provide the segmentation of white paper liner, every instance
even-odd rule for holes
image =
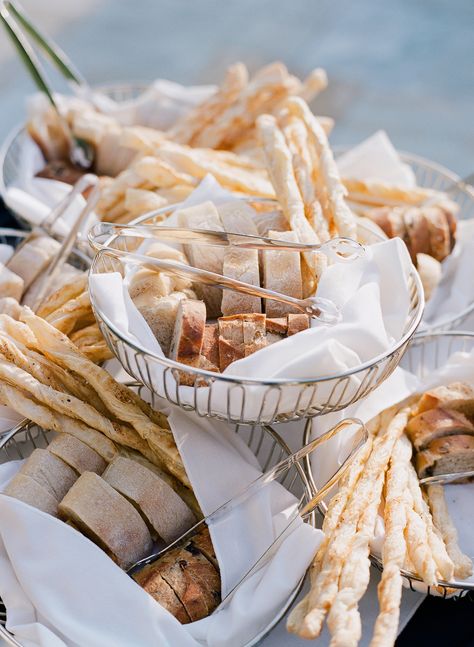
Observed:
[[[424,379],[420,379],[408,371],[399,367],[395,371],[380,387],[363,401],[355,404],[340,413],[330,414],[321,418],[315,418],[313,422],[313,434],[320,435],[337,423],[341,419],[347,417],[355,417],[367,422],[381,411],[404,399],[412,393],[421,392],[436,386],[461,381],[474,386],[474,351],[468,353],[454,352],[442,367],[436,369],[432,359],[427,354],[426,361],[429,368]],[[474,483],[466,484],[448,484],[444,486],[449,510],[458,532],[461,549],[474,561],[474,529],[472,521],[472,503],[474,495]],[[336,436],[323,446],[320,451],[312,457],[312,469],[317,478],[316,485],[323,483],[343,461],[349,450],[351,438],[347,436]],[[384,534],[383,520],[379,517],[376,528],[376,534],[371,545],[373,553],[380,555]],[[426,585],[414,583],[419,592],[426,592]],[[474,583],[474,575],[464,581]]]
[[[223,608],[204,620],[183,626],[156,603],[105,555],[100,549],[65,524],[14,499],[0,495],[0,569],[0,594],[7,608],[8,627],[25,646],[71,645],[84,647],[146,645],[170,645],[222,647],[232,644],[242,645],[265,629],[286,605],[288,599],[297,586],[321,540],[322,534],[295,516],[298,501],[285,488],[274,482],[209,527],[219,562],[224,595],[231,590],[293,519],[271,559],[252,575]],[[238,434],[225,424],[202,420],[181,411],[172,411],[170,424],[195,492],[204,513],[208,514],[259,476],[261,472],[255,458]],[[22,463],[15,461],[0,466],[0,491]]]

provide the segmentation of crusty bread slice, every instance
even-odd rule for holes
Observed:
[[[293,314],[289,313],[288,316],[288,328],[287,332],[288,336],[291,336],[309,328],[310,326],[309,320],[309,316],[305,314]]]
[[[462,413],[470,419],[474,419],[474,389],[468,384],[459,382],[448,385],[442,385],[426,392],[422,396],[418,404],[417,413],[422,413],[427,410],[439,407],[447,408]]]
[[[202,348],[206,321],[206,307],[203,301],[187,299],[184,299],[179,302],[174,330],[170,348],[170,358],[174,360],[191,366],[198,367]]]
[[[249,250],[231,247],[225,250],[223,265],[223,274],[227,277],[258,286],[260,285],[259,255],[257,250]],[[219,205],[218,210],[225,231],[250,235],[259,235],[255,222],[255,211],[240,200]],[[243,313],[261,313],[261,298],[230,290],[224,290],[221,307],[223,315],[229,315]]]
[[[265,323],[267,333],[272,333],[284,336],[288,333],[288,317],[271,318],[267,317]]]
[[[219,338],[219,354],[220,370],[223,371],[232,362],[250,355],[266,346],[265,315],[256,313],[252,314],[241,314],[218,318]]]
[[[48,451],[62,460],[80,475],[84,472],[93,472],[100,474],[106,469],[106,463],[102,457],[94,450],[74,436],[66,433],[61,433],[54,438],[47,448]]]
[[[206,324],[204,332],[203,341],[201,352],[202,356],[208,360],[209,364],[219,368],[219,338],[218,323],[215,324]]]
[[[135,506],[149,527],[166,542],[170,543],[179,537],[193,525],[196,520],[192,512],[184,502],[169,485],[156,474],[143,465],[124,457],[119,456],[108,466],[103,475],[103,479]]]
[[[0,262],[0,295],[3,297],[10,297],[20,302],[24,289],[24,279]]]
[[[434,440],[447,436],[459,434],[470,435],[474,435],[474,425],[462,414],[452,410],[440,408],[428,410],[411,418],[406,428],[406,432],[417,451],[423,450]]]
[[[296,298],[301,299],[303,294],[303,290],[301,266],[301,255],[295,252],[270,250],[263,253],[263,265],[264,287],[271,290]],[[266,315],[270,317],[281,317],[294,312],[299,311],[289,305],[265,298],[264,303]],[[269,231],[269,237],[279,240],[284,240],[292,242],[297,242],[297,236],[295,232],[285,232]]]
[[[92,449],[96,452],[108,463],[112,461],[118,453],[117,447],[111,439],[95,429],[88,427],[84,424],[80,425],[76,424],[69,425],[65,423],[63,428],[63,432],[72,435]]]
[[[216,570],[219,571],[219,567],[217,559],[208,528],[206,527],[198,533],[192,536],[192,545],[200,551],[213,565]]]
[[[53,256],[60,249],[60,244],[54,239],[50,237],[41,235],[36,237],[20,246],[9,261],[7,265],[10,270],[22,278],[24,282],[24,291],[28,288],[39,274],[43,271]]]
[[[70,520],[80,531],[106,551],[120,567],[126,569],[150,553],[153,545],[151,537],[145,523],[135,508],[129,502],[98,475],[91,472],[84,472],[69,491],[59,505],[59,513],[62,518]]]
[[[454,435],[437,439],[428,444],[425,450],[417,453],[416,458],[416,466],[418,474],[420,478],[435,475],[468,471],[474,470],[474,436],[470,435]]]
[[[58,502],[50,492],[37,481],[25,474],[17,473],[4,490],[3,493],[19,500],[27,504],[53,516],[57,516],[58,508]]]
[[[50,493],[57,501],[61,501],[78,477],[77,473],[68,465],[58,457],[44,449],[37,448],[33,452],[21,467],[19,473],[26,475],[33,479],[50,492]]]
[[[191,229],[201,229],[222,231],[223,227],[217,210],[213,203],[209,201],[177,211],[176,215],[179,226]],[[222,274],[224,255],[223,248],[206,245],[187,245],[185,250],[190,262],[194,267]],[[220,289],[204,285],[194,285],[199,298],[205,300],[207,313],[210,318],[219,316],[221,312],[222,293]]]
[[[134,580],[164,608],[168,611],[182,624],[189,623],[191,620],[185,608],[170,585],[163,579],[156,567],[156,563],[151,563],[143,568],[137,573],[133,575]]]

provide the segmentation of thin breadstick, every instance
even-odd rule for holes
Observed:
[[[88,279],[87,274],[85,273],[80,276],[74,278],[74,280],[66,284],[48,296],[41,304],[37,311],[38,316],[45,318],[53,312],[57,310],[67,302],[76,297],[77,297],[87,289]]]
[[[200,133],[207,125],[211,123],[234,102],[242,91],[246,86],[248,81],[248,75],[247,68],[241,63],[236,63],[228,68],[225,78],[221,85],[213,95],[190,111],[175,124],[167,133],[168,138],[178,143],[187,144],[191,144],[194,137]]]
[[[136,173],[150,184],[154,188],[169,188],[179,184],[196,186],[197,180],[192,176],[178,170],[172,165],[158,157],[148,155],[140,158],[131,167]]]
[[[369,437],[363,448],[358,453],[354,459],[348,472],[342,480],[338,491],[330,501],[326,514],[323,521],[322,530],[325,536],[318,549],[310,567],[310,574],[311,582],[313,583],[320,570],[323,556],[332,537],[337,527],[348,500],[357,481],[361,474],[372,448],[372,438]],[[308,595],[306,595],[293,609],[290,613],[287,622],[287,630],[292,633],[298,633],[301,624],[308,610]]]
[[[436,566],[429,543],[427,529],[420,516],[413,510],[408,510],[407,523],[405,530],[406,543],[408,550],[408,554],[415,568],[416,572],[428,586],[437,586]]]
[[[394,447],[386,480],[385,505],[384,509],[385,535],[382,556],[384,570],[378,588],[378,593],[380,612],[376,620],[370,647],[388,647],[394,644],[397,634],[402,588],[402,578],[399,570],[403,567],[407,553],[404,532],[407,522],[407,509],[411,503],[410,498],[407,494],[409,475],[408,465],[411,465],[412,445],[405,436],[401,436]]]
[[[312,638],[317,637],[321,631],[325,616],[337,594],[339,576],[344,562],[350,552],[352,539],[356,530],[359,520],[367,506],[376,499],[380,499],[383,481],[377,481],[379,475],[385,472],[394,444],[403,431],[408,419],[408,408],[397,413],[390,422],[386,430],[380,431],[374,442],[371,454],[368,459],[363,473],[358,481],[344,512],[341,521],[330,545],[324,557],[320,572],[316,578],[310,591],[308,601],[308,611],[298,633],[301,637]],[[378,490],[373,483],[381,485]]]
[[[129,126],[122,129],[119,143],[121,146],[135,150],[141,153],[150,154],[166,137],[165,133],[152,128],[141,126]]]
[[[342,182],[348,191],[350,199],[359,202],[376,205],[406,205],[419,206],[423,204],[426,200],[437,199],[441,201],[445,198],[445,194],[439,191],[424,188],[419,186],[408,188],[393,185],[376,180],[357,180],[350,178],[343,178]]]
[[[443,540],[434,527],[431,513],[422,493],[414,466],[410,462],[408,466],[409,476],[409,485],[410,493],[412,497],[414,510],[421,518],[426,525],[428,541],[439,574],[442,579],[449,581],[454,575],[454,564],[447,551]]]
[[[159,209],[167,204],[167,201],[156,193],[155,191],[130,188],[125,191],[124,207],[131,219],[147,212]]]
[[[321,68],[314,68],[304,80],[299,95],[302,99],[308,103],[312,101],[319,93],[326,89],[328,82],[326,71]]]
[[[45,319],[56,328],[68,336],[78,324],[85,325],[89,325],[96,321],[92,309],[88,291],[87,291],[67,302],[57,310],[48,315]]]
[[[429,503],[435,527],[438,529],[445,544],[447,552],[454,564],[454,573],[457,578],[464,579],[468,577],[472,574],[472,562],[470,558],[461,551],[458,542],[458,536],[457,531],[450,517],[444,494],[443,486],[439,485],[432,485],[427,488]]]
[[[329,214],[327,218],[328,222],[334,219],[339,235],[356,238],[356,224],[354,216],[345,202],[346,190],[341,181],[337,167],[325,133],[321,126],[304,101],[298,97],[290,97],[285,104],[290,113],[295,115],[302,119],[306,127],[319,159],[320,169],[327,191],[327,207]]]
[[[320,240],[305,217],[304,204],[295,177],[292,164],[291,153],[287,145],[283,134],[279,128],[275,117],[268,115],[261,115],[257,121],[257,128],[260,135],[267,163],[268,172],[283,212],[291,228],[297,235],[299,242],[306,243],[316,243]],[[304,258],[310,269],[317,275],[315,254],[306,252]]]

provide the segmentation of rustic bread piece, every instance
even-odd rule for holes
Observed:
[[[263,265],[264,287],[271,290],[296,298],[301,299],[303,294],[302,276],[301,269],[301,254],[294,252],[269,250],[263,253]],[[298,311],[294,308],[286,304],[271,300],[265,298],[265,311],[267,316],[272,317],[281,317],[294,312]],[[285,232],[269,231],[269,237],[280,240],[284,240],[292,242],[298,242],[297,235],[295,232]]]
[[[442,274],[442,267],[441,263],[431,256],[423,253],[418,253],[416,259],[416,265],[422,284],[426,300],[430,299],[434,291],[440,282]]]
[[[10,270],[22,278],[24,282],[24,290],[26,290],[47,265],[53,256],[60,249],[60,244],[55,240],[47,236],[37,236],[19,247],[8,263],[7,266]]]
[[[249,250],[230,247],[225,250],[223,264],[223,274],[228,277],[254,285],[260,286],[260,275],[258,250]],[[241,201],[235,201],[218,206],[218,211],[225,231],[250,235],[258,235],[258,231],[254,221],[255,217],[255,211]],[[223,315],[229,315],[241,313],[261,313],[261,298],[252,296],[226,289],[223,293],[221,308]]]
[[[20,302],[24,289],[24,279],[3,264],[4,263],[0,263],[0,293],[2,297],[10,297]]]
[[[18,321],[21,313],[21,306],[15,298],[11,297],[2,297],[0,300],[0,314],[5,314]]]
[[[176,216],[179,226],[191,229],[202,229],[224,231],[216,208],[212,202],[208,201],[198,205],[177,211]],[[224,252],[222,248],[205,245],[195,246],[187,245],[185,250],[190,262],[194,267],[222,274],[223,266]],[[221,313],[222,293],[220,289],[203,285],[194,285],[199,298],[205,301],[208,317],[218,317]]]
[[[286,317],[272,318],[266,317],[265,326],[266,324],[266,329],[267,333],[273,333],[278,334],[283,336],[288,333],[288,318]]]
[[[42,485],[36,480],[25,474],[18,472],[3,491],[3,494],[10,496],[53,516],[57,516],[58,510],[58,501],[47,488]]]
[[[219,354],[220,370],[223,371],[232,362],[247,356],[266,346],[265,315],[256,313],[254,314],[242,314],[219,318],[218,322],[219,334]]]
[[[208,528],[206,526],[204,529],[192,536],[191,544],[200,551],[213,565],[217,572],[219,572],[219,567],[217,559]]]
[[[119,456],[109,464],[102,478],[134,505],[150,528],[167,543],[171,543],[192,526],[196,521],[195,516],[184,502],[169,485],[156,474],[143,465],[124,457]]]
[[[186,290],[182,292],[173,292],[168,296],[160,298],[152,298],[142,305],[137,305],[137,307],[156,337],[165,356],[169,356],[171,341],[177,315],[178,307],[180,300],[188,298],[192,299],[196,297],[195,293],[190,290]]]
[[[62,499],[78,478],[77,473],[67,464],[50,452],[44,449],[36,448],[20,469],[18,473],[28,476],[37,482],[43,487],[58,501]]]
[[[413,417],[409,422],[406,428],[406,432],[415,448],[418,451],[425,449],[430,442],[436,439],[457,434],[474,435],[474,425],[461,413],[447,409],[438,408],[426,411]]]
[[[451,235],[450,226],[443,210],[436,206],[424,208],[430,242],[430,254],[439,261],[443,260],[451,253]]]
[[[150,533],[140,515],[130,503],[99,476],[91,472],[84,472],[69,491],[59,505],[59,513],[62,518],[69,520],[84,534],[107,552],[121,568],[126,569],[151,552],[153,545]]]
[[[170,358],[174,360],[191,366],[198,367],[202,348],[205,329],[206,317],[206,307],[203,301],[187,299],[184,299],[179,302],[176,320],[170,348]]]
[[[289,313],[288,316],[288,336],[291,336],[309,328],[310,327],[309,320],[309,316],[305,314],[293,314]]]
[[[420,209],[415,207],[409,208],[405,211],[403,216],[407,234],[407,245],[413,263],[416,263],[418,253],[429,253],[431,249],[430,236],[427,219],[424,212]]]
[[[192,621],[198,620],[208,616],[217,606],[220,601],[220,577],[212,564],[198,551],[189,544],[184,548],[178,548],[169,552],[157,562],[157,568],[162,577],[173,589],[185,608]]]
[[[288,222],[282,211],[268,211],[256,214],[255,221],[258,232],[258,234],[265,237],[269,237],[269,231],[289,231]]]
[[[470,435],[455,435],[437,439],[428,444],[425,450],[419,452],[416,456],[416,469],[420,478],[439,474],[452,473],[474,470],[474,436]]]
[[[64,433],[72,435],[96,452],[108,463],[113,460],[118,453],[117,447],[114,442],[102,433],[84,424],[68,424],[66,421],[62,429]]]
[[[163,607],[168,611],[182,624],[189,623],[191,620],[186,610],[174,591],[162,577],[156,567],[155,562],[144,567],[137,573],[133,575],[133,579]]]
[[[219,367],[219,337],[218,324],[206,324],[204,332],[203,341],[201,352],[202,356],[207,359],[210,364]]]
[[[106,469],[106,461],[94,450],[74,436],[67,433],[60,433],[49,445],[46,451],[48,451],[62,460],[80,475],[84,472],[93,472],[100,474]]]
[[[469,384],[457,382],[446,386],[442,385],[426,392],[421,397],[418,404],[417,413],[422,413],[425,411],[439,407],[446,408],[462,413],[470,419],[474,419],[474,390]]]

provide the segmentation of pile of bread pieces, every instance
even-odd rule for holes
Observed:
[[[304,81],[290,74],[282,63],[276,62],[261,68],[251,77],[243,63],[232,64],[214,94],[193,108],[165,132],[141,126],[123,126],[113,116],[100,113],[90,104],[74,101],[65,110],[65,117],[74,134],[93,146],[96,153],[96,171],[102,178],[103,191],[97,212],[104,221],[126,223],[146,212],[184,201],[206,175],[212,174],[219,183],[237,197],[255,197],[277,199],[289,230],[301,243],[319,243],[338,235],[356,238],[358,222],[369,226],[376,238],[400,236],[407,245],[423,281],[428,298],[441,278],[441,261],[453,250],[458,206],[443,192],[419,187],[405,188],[383,182],[340,177],[328,139],[333,119],[314,115],[307,104],[328,86],[326,73],[320,67],[313,70]],[[53,110],[30,119],[29,131],[55,169],[60,164],[60,178],[66,182],[69,174],[63,169],[68,145]],[[302,261],[305,281],[315,289],[327,262],[322,254],[305,254]]]
[[[133,391],[113,379],[105,370],[91,362],[66,336],[27,308],[22,307],[19,322],[5,314],[0,315],[0,401],[51,433],[47,447],[35,449],[6,487],[4,493],[61,519],[94,542],[124,570],[152,553],[156,542],[159,546],[168,545],[189,530],[202,516],[171,432],[166,416],[154,410]],[[145,573],[137,572],[136,579],[155,599],[184,623],[207,616],[220,602],[220,584],[219,571],[208,532],[205,527],[199,534],[166,554],[166,559],[153,562]]]
[[[456,529],[449,515],[442,484],[420,487],[416,466],[420,476],[474,469],[474,448],[472,426],[474,419],[474,390],[469,384],[455,383],[414,395],[382,412],[368,423],[369,439],[350,467],[329,505],[322,526],[325,537],[314,558],[310,570],[310,591],[291,612],[287,624],[288,630],[305,638],[316,638],[321,632],[326,615],[332,645],[357,645],[361,635],[361,621],[358,605],[368,586],[370,575],[370,543],[374,536],[378,514],[382,514],[385,530],[381,559],[383,570],[378,590],[380,608],[369,647],[391,647],[396,641],[402,588],[402,568],[415,574],[428,586],[436,589],[438,582],[468,578],[472,573],[472,561],[459,548]]]
[[[87,274],[67,261],[48,286],[45,297],[37,311],[39,315],[70,337],[89,358],[98,363],[110,358],[111,354],[99,330],[93,314],[90,302],[87,283]],[[1,245],[5,252],[4,264],[0,262],[0,313],[8,315],[15,319],[19,318],[22,304],[33,308],[43,284],[43,275],[60,249],[60,243],[52,237],[39,233],[31,233],[14,249],[7,245]]]

